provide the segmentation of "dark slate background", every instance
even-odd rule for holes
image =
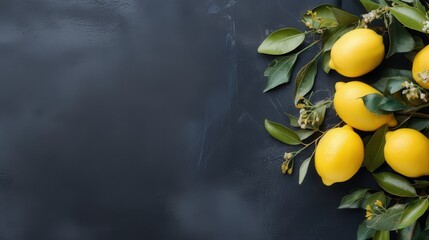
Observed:
[[[291,101],[292,84],[263,95],[262,91],[266,82],[262,72],[273,58],[257,54],[256,49],[269,32],[284,27],[305,28],[299,19],[304,12],[322,3],[331,3],[356,13],[363,11],[358,1],[282,0],[35,0],[0,0],[0,240],[78,240],[189,239],[268,239],[309,240],[354,239],[356,230],[365,213],[361,210],[336,210],[341,197],[356,187],[372,184],[363,170],[349,182],[328,187],[323,186],[312,165],[304,185],[298,186],[298,174],[289,177],[281,175],[280,168],[283,153],[292,149],[270,138],[262,127],[265,118],[287,124],[284,112],[298,114]],[[334,82],[341,79],[335,72],[327,75],[320,71],[317,81],[320,97],[332,95]],[[311,55],[306,54],[297,64],[301,67]],[[302,162],[303,158],[297,158],[297,166]],[[332,112],[329,120],[336,120]]]

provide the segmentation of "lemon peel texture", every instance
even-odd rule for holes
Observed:
[[[347,83],[342,82],[338,82],[335,84],[334,105],[335,111],[342,120],[353,128],[364,131],[374,131],[383,125],[386,124],[391,127],[396,126],[397,122],[393,115],[394,114],[382,115],[371,112],[366,108],[362,98],[364,96],[372,93],[381,94],[379,91],[365,83],[358,81],[352,81]]]
[[[343,182],[348,180],[357,173],[362,164],[364,157],[364,145],[359,135],[353,131],[352,127],[346,125],[340,128],[335,128],[328,130],[320,140],[315,151],[315,167],[318,174],[322,179],[323,183],[328,186],[338,182]]]

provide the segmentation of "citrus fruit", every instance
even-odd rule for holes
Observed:
[[[334,108],[339,117],[347,124],[356,129],[364,131],[373,131],[385,124],[392,127],[397,125],[397,121],[392,114],[384,115],[378,114],[371,112],[366,108],[362,98],[364,96],[372,93],[381,94],[379,91],[365,83],[358,81],[352,81],[347,83],[341,82],[336,82],[335,87],[336,91],[334,95]]]
[[[418,52],[413,61],[412,70],[413,79],[422,87],[426,89],[429,89],[429,45],[428,45]]]
[[[423,134],[416,130],[409,128],[402,128],[397,130],[388,132],[385,134],[386,142],[384,148],[384,153],[385,159],[389,166],[395,171],[407,177],[418,177],[426,175],[429,175],[429,141]]]
[[[332,185],[334,183],[347,181],[358,171],[362,164],[364,157],[364,146],[362,141],[358,134],[353,131],[352,127],[346,125],[340,128],[335,128],[328,130],[318,143],[315,152],[315,167],[318,174],[322,179],[323,183],[328,186]]]
[[[329,63],[329,67],[335,70],[342,75],[348,77],[356,77],[361,76],[373,70],[382,62],[385,53],[385,49],[382,36],[381,36],[371,29],[355,29],[348,32],[339,38],[333,45],[331,51],[331,58]]]

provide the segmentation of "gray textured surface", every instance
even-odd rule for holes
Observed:
[[[310,240],[353,239],[363,211],[336,210],[341,197],[359,184],[364,173],[360,173],[348,183],[327,188],[322,185],[312,166],[303,185],[297,186],[298,176],[284,177],[279,170],[285,146],[271,139],[265,132],[262,125],[264,118],[286,123],[283,111],[294,112],[290,86],[267,94],[262,93],[265,83],[263,71],[272,58],[256,54],[256,48],[270,31],[288,26],[304,29],[299,20],[301,13],[325,1],[189,0],[32,0],[1,0],[0,5],[0,143],[1,192],[0,199],[0,239],[10,240],[129,239],[269,239]],[[329,93],[337,76],[320,74],[317,86]],[[349,2],[346,9],[356,11],[359,5]]]

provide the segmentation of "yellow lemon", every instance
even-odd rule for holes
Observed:
[[[407,177],[418,177],[426,175],[429,175],[429,141],[423,134],[416,130],[409,128],[402,128],[395,131],[387,132],[385,136],[386,140],[384,151],[385,160],[393,170]]]
[[[335,70],[342,75],[348,77],[356,77],[361,76],[373,70],[382,62],[385,53],[385,49],[382,36],[381,36],[371,29],[354,29],[340,37],[333,45],[331,51],[331,58],[329,63],[329,67]]]
[[[373,131],[385,124],[391,127],[396,126],[397,122],[393,115],[394,114],[383,115],[370,112],[365,106],[362,97],[372,93],[381,94],[379,91],[365,83],[357,81],[352,81],[347,83],[341,82],[336,82],[335,87],[336,91],[334,95],[334,108],[339,117],[346,123],[352,127],[364,131]]]
[[[328,130],[318,143],[315,152],[315,167],[317,172],[325,185],[329,186],[337,182],[343,182],[349,180],[358,171],[362,164],[364,157],[364,146],[362,141],[358,134],[353,131],[352,127],[346,125],[340,128],[335,128]]]
[[[424,48],[418,52],[413,61],[412,70],[413,79],[422,87],[426,89],[429,89],[429,45]]]

